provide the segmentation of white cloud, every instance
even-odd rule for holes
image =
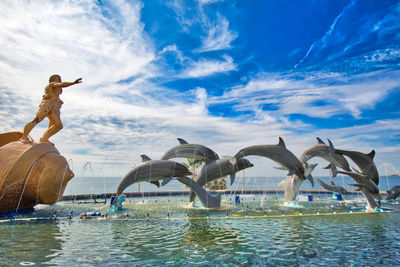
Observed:
[[[224,60],[203,59],[199,61],[195,62],[194,62],[189,66],[188,67],[182,75],[182,77],[191,77],[193,78],[209,76],[218,73],[228,72],[236,69],[238,67],[237,66],[233,61],[232,57],[226,55],[222,57]]]
[[[394,72],[386,78],[373,81],[373,77],[356,77],[354,82],[339,74],[316,72],[304,75],[310,79],[297,79],[290,75],[261,75],[249,78],[248,84],[236,86],[221,97],[210,96],[205,88],[188,88],[189,97],[151,82],[147,78],[162,75],[152,63],[156,55],[172,52],[188,67],[181,77],[203,77],[238,69],[232,57],[225,56],[221,59],[204,59],[194,62],[184,57],[176,45],[167,46],[159,53],[155,52],[151,41],[144,32],[140,17],[141,3],[118,1],[108,8],[119,16],[104,17],[99,6],[90,1],[55,2],[51,1],[43,2],[10,1],[0,3],[0,58],[0,120],[7,123],[0,124],[0,132],[22,129],[25,123],[31,120],[37,110],[49,74],[58,73],[66,80],[72,80],[82,75],[83,83],[65,89],[61,97],[64,102],[61,112],[64,129],[51,138],[59,150],[73,165],[76,176],[82,175],[84,163],[91,162],[96,175],[121,177],[136,163],[140,161],[139,155],[144,153],[156,159],[177,143],[176,138],[181,137],[190,142],[207,145],[221,155],[232,155],[245,146],[257,144],[276,144],[279,136],[283,136],[289,149],[298,155],[309,145],[314,144],[315,135],[334,137],[335,145],[340,146],[350,143],[355,147],[371,147],[355,137],[350,138],[345,135],[358,134],[370,138],[377,136],[376,130],[397,131],[398,120],[377,123],[357,128],[317,131],[312,134],[302,134],[292,130],[296,127],[303,129],[310,127],[302,122],[287,121],[283,115],[296,111],[312,115],[328,116],[353,106],[361,110],[374,104],[398,83],[398,73]],[[234,103],[236,109],[256,111],[256,117],[227,118],[212,116],[208,110],[209,105],[226,102]],[[245,174],[250,175],[285,175],[271,168],[277,164],[265,159],[253,159],[258,164]],[[37,141],[47,127],[47,119],[32,130],[32,137]],[[310,106],[310,102],[322,99],[333,99],[337,101],[326,107]],[[262,110],[262,104],[277,105],[277,111],[267,112]],[[341,86],[327,85],[320,81],[329,80],[341,81]],[[221,38],[221,44],[228,44],[229,38]],[[399,147],[393,146],[390,151],[400,151]],[[215,29],[214,37],[220,36]],[[383,146],[376,149],[384,151]],[[220,28],[229,30],[229,26]]]
[[[207,37],[203,38],[202,46],[195,51],[202,52],[229,49],[231,48],[231,42],[237,38],[238,34],[229,30],[229,23],[227,19],[223,17],[218,14],[217,19],[213,25],[209,23],[208,28],[208,32]]]
[[[311,117],[324,118],[328,118],[334,115],[349,113],[358,119],[363,109],[373,108],[379,102],[392,90],[398,87],[399,81],[399,71],[383,71],[381,72],[373,72],[360,75],[354,75],[350,77],[336,73],[329,74],[327,73],[319,75],[313,72],[308,75],[305,73],[295,73],[278,75],[276,74],[260,74],[255,77],[248,80],[247,84],[234,87],[226,92],[220,97],[212,97],[209,102],[214,104],[221,103],[234,103],[234,107],[242,111],[248,110],[253,111],[255,106],[266,104],[274,106],[278,108],[269,112],[283,115],[294,114],[303,114]]]
[[[115,10],[125,11],[120,13],[124,19],[116,25],[109,24],[114,22],[103,17],[98,7],[92,1],[68,2],[43,1],[39,2],[11,1],[1,3],[0,7],[2,14],[0,21],[0,39],[2,63],[0,77],[0,86],[7,86],[7,81],[12,80],[18,83],[14,85],[29,94],[42,87],[42,83],[53,73],[60,73],[65,80],[73,79],[82,75],[86,84],[92,86],[113,82],[126,78],[132,75],[144,72],[144,68],[153,60],[154,54],[139,22],[141,5],[133,5],[128,9],[125,3],[123,8]],[[115,32],[110,29],[117,27],[121,31]]]
[[[215,3],[225,1],[223,0],[199,0],[199,3],[202,5],[212,4]]]

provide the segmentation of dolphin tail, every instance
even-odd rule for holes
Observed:
[[[196,196],[193,190],[191,189],[190,188],[189,198],[189,202],[193,202],[194,201]]]
[[[369,208],[375,209],[375,208],[379,207],[379,205],[373,197],[371,193],[369,192],[367,188],[363,187],[362,190],[363,193],[367,200],[367,204]]]
[[[173,177],[169,177],[165,178],[161,184],[161,186],[165,186],[167,184],[171,181]]]
[[[314,181],[312,175],[311,174],[307,176],[307,178],[310,182],[313,188],[314,186]]]
[[[236,175],[236,173],[234,173],[230,175],[230,185],[232,185],[234,183]]]

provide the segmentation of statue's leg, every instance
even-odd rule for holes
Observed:
[[[47,115],[49,108],[47,104],[46,106],[47,103],[41,105],[36,115],[33,120],[27,123],[24,128],[23,133],[19,141],[24,142],[22,143],[27,143],[31,142],[28,136],[32,129],[44,119]]]
[[[47,116],[49,119],[49,126],[41,139],[40,137],[40,142],[46,142],[51,143],[49,140],[49,138],[55,134],[63,128],[63,126],[59,116],[53,113]]]

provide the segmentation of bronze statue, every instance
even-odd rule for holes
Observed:
[[[63,128],[60,116],[60,110],[63,103],[59,97],[60,94],[62,94],[62,88],[77,84],[82,82],[82,78],[78,78],[73,82],[62,82],[60,75],[52,75],[49,79],[49,84],[45,88],[45,94],[43,95],[43,99],[40,105],[37,113],[33,120],[27,123],[24,128],[22,136],[20,139],[21,142],[26,143],[30,143],[31,141],[28,136],[32,129],[38,124],[47,116],[49,120],[49,124],[48,128],[40,140],[40,142],[46,142],[55,145],[48,139],[55,134]]]

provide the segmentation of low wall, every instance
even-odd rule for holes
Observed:
[[[138,197],[169,196],[175,196],[188,195],[190,191],[186,190],[181,190],[179,191],[162,191],[156,192],[158,191],[146,192],[123,192],[128,197]],[[253,189],[251,190],[223,190],[217,191],[211,190],[208,192],[220,192],[226,195],[255,194],[282,194],[285,192],[282,190],[261,190]],[[68,195],[64,196],[59,200],[62,201],[80,200],[89,199],[98,199],[111,198],[111,196],[115,196],[115,193],[103,193],[101,194],[90,194]],[[300,194],[331,194],[333,193],[325,190],[300,190]],[[361,192],[357,191],[351,191],[348,191],[348,194],[353,195],[361,195]],[[381,192],[381,194],[386,194],[386,192]]]

